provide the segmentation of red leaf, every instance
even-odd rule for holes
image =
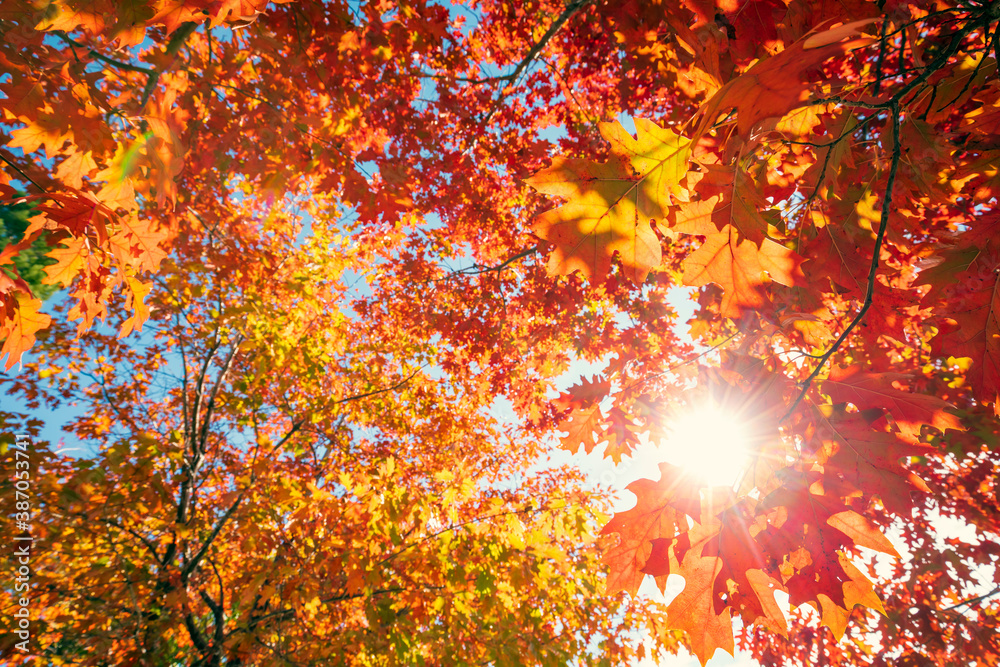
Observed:
[[[946,411],[954,406],[937,397],[894,388],[893,383],[910,378],[906,374],[890,373],[869,373],[862,371],[860,365],[845,368],[834,367],[827,381],[823,383],[823,390],[836,402],[850,402],[862,410],[874,408],[887,408],[903,432],[910,435],[919,435],[923,424],[930,424],[943,432],[947,429],[964,430],[958,417]]]

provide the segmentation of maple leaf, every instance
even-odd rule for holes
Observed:
[[[872,584],[864,574],[854,566],[844,554],[838,553],[839,566],[846,577],[842,584],[843,594],[843,606],[836,603],[828,596],[820,594],[817,601],[822,624],[828,627],[836,641],[840,641],[845,634],[852,609],[858,605],[864,606],[875,610],[884,615],[885,611],[881,601],[875,593]]]
[[[640,586],[647,573],[645,566],[654,550],[654,543],[642,537],[630,538],[620,535],[615,542],[606,541],[603,548],[603,561],[608,568],[608,574],[604,584],[606,593],[611,594],[621,591],[625,591],[635,598]]]
[[[184,0],[160,0],[156,3],[157,11],[148,21],[148,25],[163,24],[167,33],[172,33],[185,23],[204,17],[204,11],[201,7],[193,6]]]
[[[761,508],[770,508],[767,528],[756,536],[756,543],[776,561],[781,563],[780,572],[792,605],[811,603],[821,612],[821,621],[835,632],[842,632],[845,620],[855,604],[863,604],[879,611],[884,611],[877,596],[858,595],[869,582],[844,557],[842,551],[855,543],[855,537],[865,546],[896,555],[892,546],[873,524],[835,499],[811,493],[808,488],[808,475],[790,479],[783,487],[761,500]]]
[[[65,194],[55,194],[46,198],[54,200],[55,205],[44,204],[38,206],[38,210],[46,215],[40,216],[35,224],[47,228],[54,228],[63,227],[75,236],[82,236],[92,225],[100,241],[106,241],[108,237],[107,224],[114,217],[114,213],[88,193],[79,195]]]
[[[823,389],[834,402],[850,402],[863,411],[871,408],[888,409],[894,421],[906,435],[918,436],[924,424],[929,424],[943,432],[949,429],[964,430],[961,419],[946,410],[955,407],[938,397],[897,389],[893,383],[910,378],[906,374],[892,373],[870,373],[863,371],[858,365],[844,368],[835,367],[831,372],[828,380],[823,383]]]
[[[551,275],[565,275],[577,270],[589,278],[596,279],[610,271],[612,257],[617,253],[628,277],[634,284],[642,284],[650,271],[661,263],[660,241],[650,225],[654,219],[662,219],[666,213],[671,189],[676,187],[687,170],[688,140],[647,120],[635,118],[636,138],[632,137],[618,122],[600,124],[601,135],[610,143],[611,159],[603,165],[586,159],[556,158],[550,166],[525,181],[540,193],[566,198],[568,202],[536,217],[533,226],[534,233],[556,246],[549,259],[548,269]]]
[[[708,234],[704,243],[684,260],[683,284],[699,288],[711,282],[723,287],[724,293],[720,313],[728,317],[737,318],[746,310],[768,310],[771,306],[766,287],[772,280],[789,287],[797,284],[803,276],[799,266],[805,260],[792,251],[766,238],[759,248],[752,241],[741,239],[735,228],[727,227],[722,231]]]
[[[0,359],[7,358],[4,370],[8,371],[21,360],[22,355],[34,344],[36,333],[50,325],[52,319],[47,315],[40,312],[42,301],[31,297],[29,293],[18,291],[2,294],[5,318],[0,324],[0,338],[5,340],[0,352]]]

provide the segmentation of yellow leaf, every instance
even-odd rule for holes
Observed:
[[[612,258],[617,252],[628,276],[635,284],[642,284],[650,270],[661,263],[660,241],[651,227],[652,220],[665,217],[671,190],[677,187],[687,169],[690,141],[650,121],[636,118],[637,137],[633,137],[617,122],[600,124],[601,133],[611,145],[611,158],[604,164],[582,159],[556,157],[551,166],[533,175],[526,182],[539,192],[568,199],[566,204],[543,213],[534,220],[533,231],[556,246],[549,259],[548,268],[550,275],[566,275],[578,270],[587,277],[599,278],[610,271]]]
[[[46,255],[50,258],[55,259],[57,263],[44,267],[46,275],[42,282],[47,285],[61,284],[65,286],[70,284],[83,267],[85,259],[88,254],[84,238],[71,238],[61,241],[65,247],[53,249]]]

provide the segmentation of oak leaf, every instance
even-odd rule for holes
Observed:
[[[610,271],[612,258],[617,253],[628,277],[634,284],[642,284],[649,271],[661,263],[660,242],[650,223],[666,216],[670,191],[677,186],[687,170],[688,140],[647,120],[635,118],[636,137],[632,137],[618,122],[600,124],[601,135],[610,143],[611,157],[605,164],[577,158],[555,158],[551,166],[528,178],[526,182],[539,192],[564,198],[567,202],[536,217],[532,228],[538,236],[554,244],[555,248],[549,258],[548,268],[550,275],[565,275],[578,270],[588,278],[597,279]]]
[[[617,513],[602,530],[602,535],[619,534],[619,543],[615,548],[606,552],[605,559],[614,575],[608,582],[608,593],[626,589],[634,596],[643,577],[646,564],[655,540],[668,541],[688,531],[688,517],[696,518],[701,516],[701,500],[696,482],[677,466],[664,462],[659,465],[661,475],[659,481],[641,479],[631,483],[627,487],[637,498],[637,505],[629,510]]]
[[[623,456],[631,454],[641,443],[638,436],[640,428],[622,408],[616,405],[609,412],[605,420],[604,427],[600,435],[601,441],[597,444],[607,443],[605,458],[611,458],[616,464],[621,462]]]
[[[571,387],[554,400],[553,404],[565,413],[556,426],[558,430],[568,433],[561,438],[562,448],[575,453],[582,445],[587,453],[591,452],[598,443],[595,435],[602,431],[603,414],[600,403],[610,393],[611,383],[596,376],[590,379],[582,378],[580,383]]]
[[[919,281],[932,286],[923,300],[924,305],[938,305],[938,333],[932,341],[932,346],[937,353],[959,358],[968,357],[973,361],[967,377],[978,399],[986,403],[993,403],[1000,412],[1000,290],[1000,250],[995,239],[1000,223],[994,219],[976,234],[966,234],[957,245],[943,251],[940,264],[920,273]]]
[[[929,424],[943,432],[948,429],[964,430],[961,420],[949,411],[952,405],[938,397],[899,389],[894,386],[895,382],[908,379],[907,374],[893,373],[871,373],[863,371],[859,365],[844,368],[838,367],[832,369],[828,380],[823,383],[823,390],[836,402],[850,402],[861,410],[873,408],[887,408],[894,421],[906,435],[918,436],[924,424]]]
[[[759,122],[769,118],[779,118],[806,101],[810,84],[802,81],[806,73],[832,57],[875,42],[871,37],[857,37],[859,29],[872,23],[871,18],[841,25],[821,32],[815,30],[777,54],[757,63],[746,72],[725,85],[699,109],[695,119],[701,118],[693,137],[700,137],[714,124],[721,113],[733,108],[737,109],[737,129],[742,138],[749,138],[753,129]]]
[[[899,459],[927,455],[930,448],[902,434],[875,429],[862,413],[847,413],[842,406],[820,406],[817,410],[817,428],[813,437],[821,441],[817,454],[817,462],[823,467],[823,479],[814,483],[812,488],[825,494],[835,494],[845,497],[877,495],[887,509],[902,517],[908,515],[913,506],[911,491],[915,489],[927,493],[929,489],[923,479],[903,466]]]
[[[713,282],[725,290],[720,311],[723,316],[738,318],[746,310],[767,310],[772,306],[766,290],[771,281],[790,286],[797,284],[803,276],[800,266],[804,259],[794,252],[767,238],[759,247],[751,241],[742,239],[734,228],[728,227],[723,231],[710,234],[702,245],[684,260],[683,284],[699,288]]]
[[[689,557],[684,559],[679,574],[685,578],[685,587],[667,608],[667,616],[672,626],[685,632],[689,640],[689,648],[704,666],[719,647],[733,655],[735,649],[730,609],[726,608],[720,613],[716,613],[715,606],[714,583],[722,565],[718,558],[704,557]]]
[[[42,281],[46,284],[60,284],[68,286],[82,269],[87,253],[86,242],[85,238],[69,238],[62,241],[64,247],[55,249],[49,252],[47,256],[56,260],[56,263],[45,267],[46,278]]]
[[[704,234],[709,222],[715,225],[718,231],[724,231],[728,225],[735,229],[745,238],[760,246],[771,236],[770,232],[780,221],[776,211],[766,202],[757,190],[753,178],[738,163],[735,167],[718,164],[702,164],[695,190],[700,197],[695,201],[678,204],[672,219],[672,230],[688,233]]]

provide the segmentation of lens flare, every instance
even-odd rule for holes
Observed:
[[[678,413],[668,420],[669,436],[658,446],[658,453],[662,459],[680,467],[709,486],[733,486],[750,463],[750,428],[740,417],[714,403],[710,402]]]

